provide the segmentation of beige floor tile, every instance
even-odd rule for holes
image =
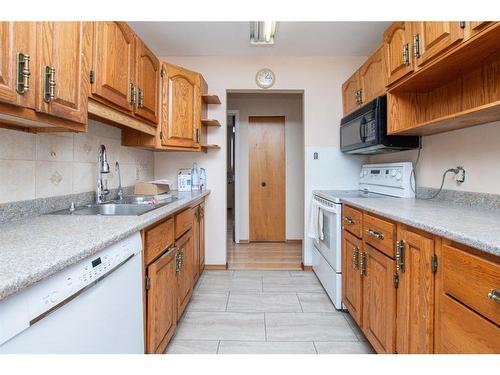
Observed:
[[[219,341],[217,340],[209,341],[181,340],[174,338],[168,346],[165,352],[167,354],[216,354],[218,349]]]
[[[298,298],[300,302],[303,312],[335,312],[336,310],[334,306],[326,293],[297,293]]]
[[[227,307],[227,311],[256,312],[302,312],[298,299],[295,293],[265,293],[259,292],[253,293],[231,292],[229,298]]]
[[[259,342],[237,341],[220,341],[218,354],[317,354],[313,342]]]
[[[318,354],[373,354],[374,350],[368,342],[337,341],[332,342],[314,342]]]
[[[227,302],[228,300],[228,292],[216,292],[202,291],[200,292],[195,290],[187,307],[187,311],[195,311],[206,312],[217,311],[222,312],[226,311]]]

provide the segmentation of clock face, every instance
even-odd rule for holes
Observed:
[[[256,82],[260,88],[269,88],[273,85],[275,80],[275,76],[273,72],[269,69],[265,68],[258,71],[256,75]]]

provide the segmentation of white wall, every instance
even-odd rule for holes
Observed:
[[[285,184],[286,196],[286,239],[303,239],[303,221],[304,172],[304,149],[302,112],[302,94],[266,94],[262,93],[254,94],[247,93],[243,94],[228,94],[227,110],[239,110],[239,158],[237,156],[239,172],[239,181],[235,182],[239,185],[239,216],[238,220],[240,239],[249,240],[249,192],[248,188],[249,180],[248,124],[248,116],[285,116],[285,172],[286,180]]]
[[[226,264],[226,146],[226,90],[256,90],[255,75],[258,70],[264,67],[272,69],[276,75],[276,82],[272,90],[304,90],[304,146],[330,147],[335,157],[331,159],[334,164],[329,166],[329,171],[333,176],[331,188],[357,188],[357,179],[339,178],[346,172],[352,175],[353,158],[340,153],[338,128],[342,114],[341,85],[361,64],[366,58],[361,56],[349,57],[296,57],[292,56],[256,57],[189,56],[187,57],[164,57],[163,59],[199,72],[203,74],[209,86],[210,93],[217,94],[223,103],[217,106],[210,106],[209,117],[218,119],[223,126],[209,130],[208,142],[221,145],[222,149],[218,151],[210,151],[205,155],[196,155],[184,153],[155,153],[155,177],[164,177],[175,178],[178,168],[190,165],[191,159],[199,160],[201,166],[207,167],[208,175],[207,187],[213,191],[207,200],[206,213],[207,217],[206,264]],[[311,189],[315,187],[308,174],[307,159],[305,162],[305,215],[308,216]],[[310,241],[306,241],[304,249],[304,263],[310,265]]]
[[[466,181],[459,185],[453,180],[453,174],[448,174],[445,182],[444,189],[500,194],[500,149],[499,145],[500,135],[500,122],[492,123],[435,135],[423,137],[420,161],[417,167],[418,186],[437,188],[440,186],[443,172],[447,169],[460,165],[466,169]],[[416,161],[417,151],[411,151],[375,156],[370,158],[370,162]]]
[[[120,162],[123,186],[133,186],[138,175],[140,181],[152,179],[153,175],[154,152],[121,146],[121,130],[89,119],[89,131],[85,133],[70,133],[36,134],[4,129],[0,129],[0,203],[50,197],[91,191],[95,190],[96,180],[97,150],[102,143],[106,146],[108,159],[111,169],[111,173],[107,175],[109,188],[116,188],[119,183],[114,171],[114,165],[116,161]]]

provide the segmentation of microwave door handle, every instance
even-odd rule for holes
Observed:
[[[361,140],[363,143],[366,142],[366,128],[367,122],[365,117],[364,116],[361,120],[360,124],[360,128]]]

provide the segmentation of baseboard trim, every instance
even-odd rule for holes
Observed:
[[[302,270],[305,271],[312,271],[312,266],[310,265],[304,265],[303,261],[301,264],[301,265]]]
[[[288,239],[284,242],[288,243],[293,244],[302,244],[303,240],[301,239]]]
[[[204,267],[205,270],[226,270],[228,267],[227,262],[226,264],[220,265],[207,265],[207,263]]]
[[[247,239],[240,239],[239,242],[239,244],[247,244],[251,242]]]

